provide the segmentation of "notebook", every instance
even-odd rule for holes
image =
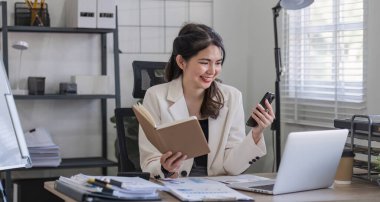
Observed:
[[[333,184],[336,172],[344,147],[348,133],[348,129],[343,129],[341,130],[331,130],[300,132],[294,132],[289,134],[285,147],[276,180],[267,179],[254,182],[233,183],[228,185],[232,188],[249,191],[274,195],[315,189],[328,188]]]

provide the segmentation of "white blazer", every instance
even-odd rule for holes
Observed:
[[[221,110],[217,119],[208,118],[209,130],[208,144],[211,151],[208,155],[207,166],[208,176],[219,175],[238,175],[245,171],[250,165],[250,161],[257,159],[266,154],[266,148],[263,134],[261,140],[255,144],[250,131],[246,136],[245,131],[245,124],[242,97],[241,92],[235,88],[230,86],[218,83],[218,85],[224,97],[224,106]],[[157,123],[161,124],[178,120],[184,119],[190,116],[183,93],[182,82],[182,77],[181,77],[170,82],[154,86],[148,89],[144,98],[143,104],[150,112]],[[140,126],[139,131],[139,143],[140,161],[141,167],[144,172],[150,172],[152,177],[164,176],[161,170],[160,158],[162,154],[150,143]],[[182,177],[186,176],[190,173],[194,158],[185,160],[179,172]]]

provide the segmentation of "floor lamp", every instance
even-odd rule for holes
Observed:
[[[275,106],[276,110],[275,114],[276,118],[272,126],[275,133],[275,146],[276,156],[275,154],[276,162],[276,170],[278,170],[280,164],[281,158],[281,133],[280,110],[280,77],[282,72],[281,63],[281,53],[278,42],[277,19],[282,8],[289,10],[295,10],[302,9],[312,4],[315,0],[280,0],[275,7],[272,8],[273,15],[274,33],[274,38],[275,46],[274,50],[275,62],[276,73],[275,90]]]

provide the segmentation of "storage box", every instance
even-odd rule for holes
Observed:
[[[116,28],[115,15],[116,4],[115,0],[97,0],[97,28],[108,28],[112,29]]]
[[[44,95],[45,91],[45,77],[28,77],[28,89],[29,95]]]
[[[108,94],[108,76],[104,75],[76,75],[71,77],[71,82],[76,83],[77,85],[77,94]]]
[[[95,0],[66,0],[66,10],[65,14],[66,18],[66,26],[68,27],[83,28],[96,28],[96,21],[97,1]]]

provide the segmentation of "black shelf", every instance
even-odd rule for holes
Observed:
[[[70,168],[97,167],[110,167],[119,165],[115,162],[109,160],[102,157],[89,157],[85,158],[70,158],[62,159],[61,165],[58,167],[56,168]]]
[[[107,175],[107,167],[115,166],[119,165],[116,163],[107,159],[107,124],[108,120],[107,115],[107,99],[115,99],[115,107],[120,107],[121,103],[120,98],[120,83],[119,56],[117,8],[115,17],[116,25],[114,29],[90,28],[51,27],[23,26],[8,26],[8,22],[7,1],[0,0],[1,14],[1,25],[0,30],[2,57],[7,75],[9,74],[8,51],[9,46],[8,39],[8,34],[12,32],[37,33],[44,33],[89,34],[100,34],[100,62],[101,66],[100,73],[102,75],[107,75],[107,65],[108,67],[107,58],[108,51],[107,48],[107,39],[109,34],[112,34],[113,38],[112,40],[113,44],[114,77],[115,89],[114,94],[98,95],[61,95],[57,94],[35,95],[14,95],[14,99],[21,100],[85,100],[100,99],[101,125],[101,145],[98,146],[101,148],[101,153],[100,157],[83,157],[63,159],[61,165],[57,167],[43,167],[31,168],[31,170],[40,169],[58,169],[81,168],[101,168],[103,175]],[[6,191],[12,202],[12,195],[13,197],[11,171],[6,171],[5,173]]]
[[[27,169],[23,168],[17,169],[15,170],[34,170],[53,169],[60,169],[81,168],[99,168],[114,167],[118,165],[117,162],[112,161],[104,158],[102,157],[83,157],[79,158],[63,158],[61,164],[57,167],[34,167]]]
[[[337,128],[347,129],[351,129],[351,119],[335,119],[334,122],[334,127]],[[357,130],[364,131],[368,132],[368,121],[354,121],[354,128]],[[380,123],[376,122],[372,124],[372,132],[377,133],[379,133],[380,131]]]
[[[89,28],[80,28],[60,27],[48,27],[28,26],[7,26],[6,28],[8,32],[36,32],[55,33],[82,33],[86,34],[91,33],[93,34],[96,33],[100,34],[111,33],[115,31],[115,29],[109,29]],[[3,28],[1,28],[1,32]]]
[[[80,95],[76,94],[70,95],[50,94],[47,94],[43,95],[14,95],[14,98],[19,100],[23,100],[42,99],[47,99],[51,100],[52,99],[71,100],[86,99],[115,99],[116,96],[111,94],[101,94],[103,95],[97,94],[86,94]]]

